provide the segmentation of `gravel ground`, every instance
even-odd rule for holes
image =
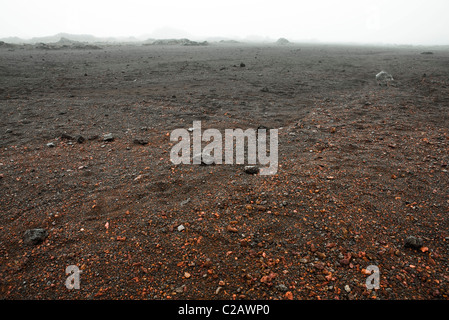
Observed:
[[[83,48],[58,48],[2,45],[0,54],[0,299],[302,299],[381,300],[404,299],[448,299],[449,209],[449,52],[441,49],[307,45],[213,45],[197,47],[120,45]],[[277,175],[246,174],[243,165],[174,165],[170,160],[171,130],[192,127],[193,121],[202,121],[202,129],[266,128],[279,130],[279,165]],[[79,290],[66,288],[66,267],[73,265],[81,269]],[[379,289],[366,288],[369,265],[379,268]],[[379,86],[374,76],[383,69],[395,77],[388,86]],[[27,229],[43,228],[41,242],[24,237]],[[105,133],[113,136],[104,142]]]

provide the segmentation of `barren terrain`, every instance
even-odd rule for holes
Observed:
[[[448,299],[449,293],[449,51],[440,49],[311,45],[280,45],[211,44],[206,46],[150,45],[118,45],[78,48],[21,47],[1,45],[0,54],[0,299],[403,299]],[[204,128],[278,128],[279,132],[279,168],[276,176],[247,175],[241,165],[173,165],[170,160],[170,132],[177,128],[188,128],[198,119]],[[81,268],[80,289],[67,290],[65,269],[72,264]],[[29,245],[23,240],[26,229],[43,228],[49,233],[42,243]],[[380,289],[368,290],[365,284],[370,264],[380,268]],[[389,86],[378,86],[374,76],[383,69],[395,77]],[[422,247],[406,247],[406,237],[421,238]],[[102,140],[108,132],[114,136],[112,141]]]

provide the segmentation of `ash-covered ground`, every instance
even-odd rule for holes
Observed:
[[[281,45],[211,44],[203,46],[160,45],[40,46],[3,45],[0,49],[0,293],[1,299],[414,299],[447,299],[449,294],[449,192],[449,51],[443,49],[314,45]],[[203,129],[266,128],[279,129],[279,165],[277,175],[246,174],[242,165],[174,165],[170,160],[170,133],[175,129],[192,127],[193,121],[201,121]],[[80,268],[80,289],[67,289],[65,269],[72,264]],[[371,290],[366,287],[369,266],[379,267],[380,288]],[[41,242],[30,243],[24,232],[37,228],[47,231]],[[383,69],[395,78],[388,86],[379,86],[375,77]],[[112,134],[110,141],[104,141],[104,134]]]

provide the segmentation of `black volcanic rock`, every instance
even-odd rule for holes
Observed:
[[[48,234],[47,230],[39,228],[35,229],[30,229],[25,231],[23,238],[24,243],[28,245],[36,245],[42,243],[48,235]]]

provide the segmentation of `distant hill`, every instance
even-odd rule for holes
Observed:
[[[91,43],[114,42],[138,42],[139,40],[134,37],[97,37],[92,35],[84,34],[77,34],[60,33],[51,36],[39,37],[34,37],[30,39],[23,39],[16,37],[11,37],[0,39],[0,41],[13,44],[26,44],[49,43],[57,43],[62,39],[66,39],[63,41],[74,41],[84,43]]]
[[[284,38],[279,38],[276,42],[277,45],[287,45],[291,43],[291,42]]]
[[[234,40],[220,40],[219,43],[226,44],[238,44],[241,42]]]
[[[13,48],[17,46],[17,44],[13,44],[2,41],[0,41],[0,48]]]
[[[155,40],[151,42],[147,40],[144,45],[173,45],[192,46],[203,46],[208,45],[207,41],[200,42],[194,41],[184,38],[181,39],[161,39]]]

